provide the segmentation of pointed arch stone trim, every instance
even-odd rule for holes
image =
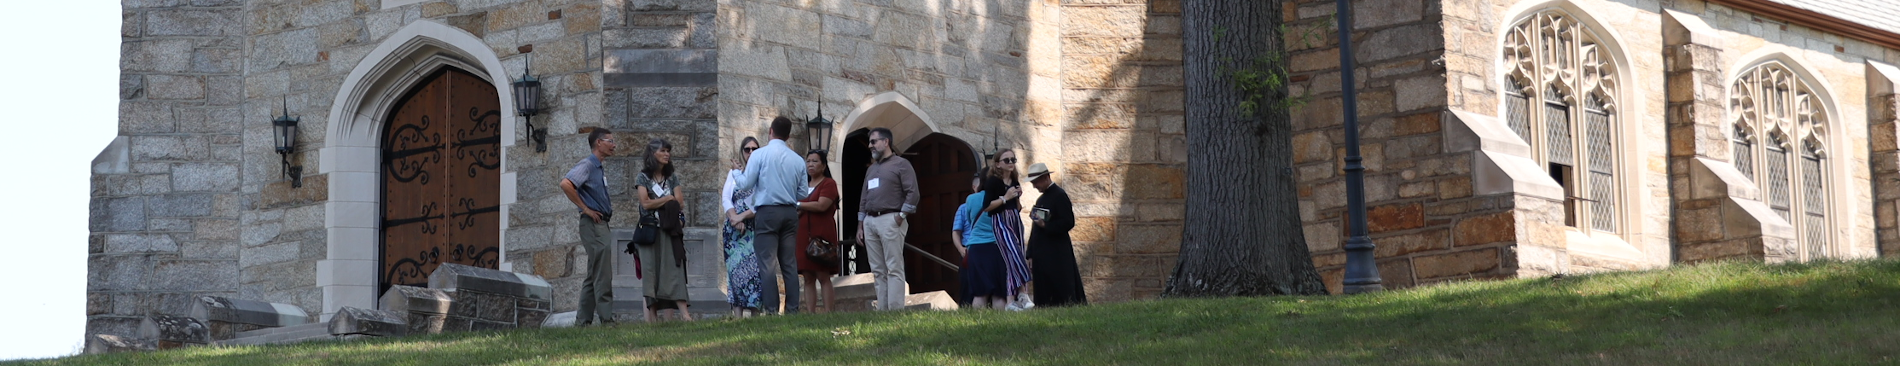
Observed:
[[[460,29],[426,19],[408,24],[387,37],[348,73],[333,99],[319,159],[319,173],[329,174],[329,201],[325,202],[326,257],[317,263],[317,283],[323,294],[321,317],[325,322],[343,307],[377,308],[377,283],[380,203],[379,147],[383,121],[388,108],[427,73],[446,67],[460,68],[495,84],[502,112],[511,117],[514,107],[507,67],[481,39]],[[517,201],[516,174],[509,165],[508,148],[515,144],[517,122],[501,123],[502,142],[500,201],[500,217],[509,217],[512,204]],[[508,219],[500,221],[501,270],[511,270],[507,257]]]

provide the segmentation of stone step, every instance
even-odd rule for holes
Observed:
[[[328,323],[311,323],[293,326],[263,329],[238,333],[236,338],[230,340],[217,342],[222,345],[252,345],[275,344],[296,343],[306,341],[335,339],[329,332]]]

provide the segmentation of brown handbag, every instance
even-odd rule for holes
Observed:
[[[836,267],[839,249],[836,243],[830,241],[823,238],[814,236],[811,240],[806,250],[807,258],[816,263],[828,267]]]

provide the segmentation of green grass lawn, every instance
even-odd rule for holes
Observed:
[[[1358,296],[1155,300],[1024,312],[974,311],[830,314],[593,328],[460,333],[434,336],[255,347],[205,347],[156,352],[84,356],[25,362],[30,365],[279,364],[611,365],[644,363],[699,364],[1275,364],[1695,365],[1896,364],[1900,351],[1900,322],[1895,306],[1900,297],[1900,260],[1780,265],[1730,263],[1563,278],[1459,283]]]

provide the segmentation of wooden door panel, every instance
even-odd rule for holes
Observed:
[[[443,70],[428,78],[393,109],[383,137],[382,239],[380,284],[383,290],[392,285],[426,285],[428,275],[442,263],[456,263],[497,269],[499,254],[500,113],[498,100],[493,85],[458,70]]]
[[[914,144],[905,152],[917,175],[920,197],[918,210],[906,239],[908,243],[955,264],[962,265],[962,257],[951,239],[954,214],[967,196],[973,192],[970,188],[971,178],[977,169],[973,153],[965,143],[947,135],[933,134]],[[906,251],[906,276],[913,293],[943,290],[955,294],[959,290],[960,282],[957,272],[912,252]]]

